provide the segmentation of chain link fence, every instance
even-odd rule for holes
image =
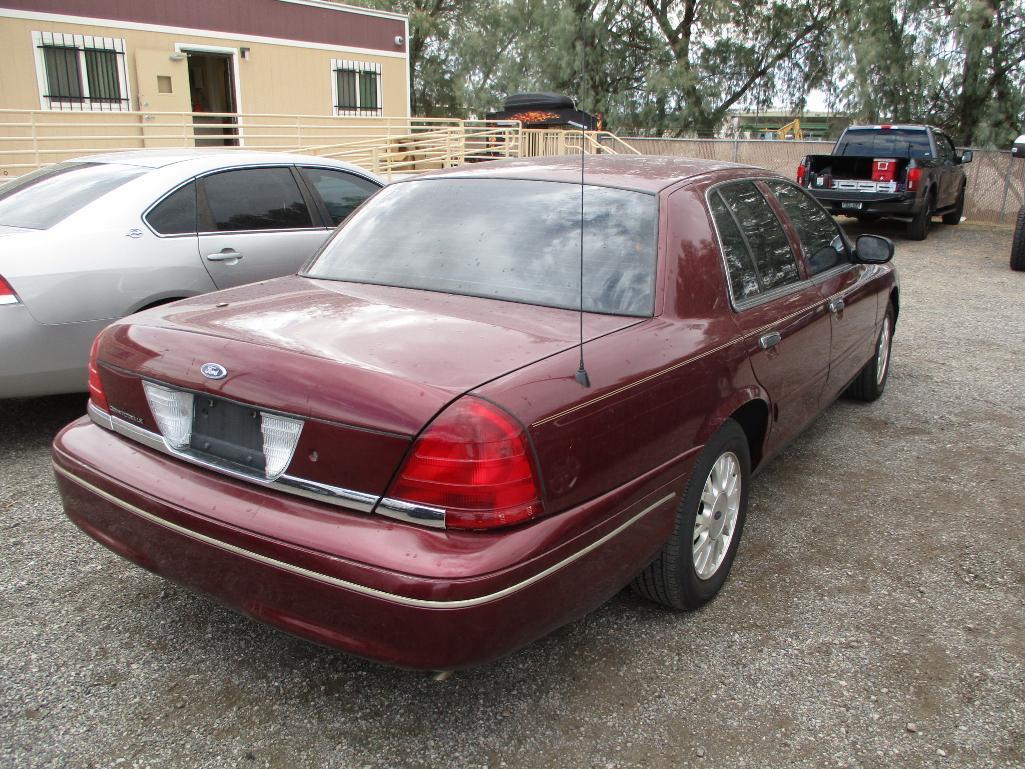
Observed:
[[[659,139],[626,137],[625,141],[643,154],[688,157],[725,161],[758,166],[794,179],[797,167],[807,154],[830,154],[833,142],[811,141],[720,140],[716,139]],[[1013,223],[1019,207],[1025,205],[1025,161],[1012,158],[1009,151],[979,150],[973,148],[973,162],[965,166],[968,179],[967,194],[964,216],[970,221],[1001,223]]]

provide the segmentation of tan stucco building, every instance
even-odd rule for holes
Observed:
[[[126,144],[124,134],[137,136],[137,146],[168,146],[188,144],[238,144],[257,147],[297,148],[328,136],[326,124],[372,128],[384,121],[409,118],[408,19],[403,15],[351,7],[325,0],[167,0],[163,3],[132,0],[0,0],[0,169],[11,171],[68,156],[56,151],[60,133],[80,149],[103,149]]]

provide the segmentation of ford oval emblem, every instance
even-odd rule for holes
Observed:
[[[227,375],[227,369],[223,366],[217,363],[205,363],[200,367],[200,372],[206,379],[219,380],[225,378]]]

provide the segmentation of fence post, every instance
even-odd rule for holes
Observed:
[[[1012,175],[1014,155],[1009,152],[1008,155],[1008,164],[1005,176],[1005,181],[1002,196],[1001,208],[999,218],[999,223],[1003,224],[1008,194]]]
[[[33,155],[34,163],[36,168],[40,168],[40,159],[38,141],[38,128],[36,122],[36,112],[30,112],[31,121],[31,128],[33,151]]]
[[[733,162],[736,163],[739,161],[739,135],[735,134],[734,138],[733,155]]]

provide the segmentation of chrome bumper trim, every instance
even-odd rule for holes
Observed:
[[[312,481],[284,474],[272,480],[244,472],[229,464],[220,462],[192,451],[171,448],[161,435],[100,410],[90,400],[88,410],[89,417],[98,425],[152,449],[204,468],[268,488],[364,513],[375,512],[380,515],[410,523],[437,528],[445,528],[444,510]]]
[[[375,512],[381,515],[411,523],[439,528],[445,528],[445,510],[443,509],[392,498],[382,497]]]
[[[248,550],[200,533],[166,520],[133,505],[97,487],[53,462],[55,472],[111,503],[150,522],[190,538],[240,556],[327,584],[402,605],[423,608],[462,608],[480,605],[508,596],[533,584],[578,560],[607,542],[654,510],[675,498],[677,493],[667,494],[609,532],[580,550],[536,574],[496,592],[473,598],[446,601],[414,598],[387,592],[311,570]]]

